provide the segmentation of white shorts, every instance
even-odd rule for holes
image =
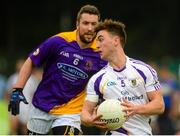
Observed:
[[[24,104],[22,101],[20,104],[20,111],[19,116],[18,116],[21,123],[26,124],[27,124],[27,122],[29,118],[30,104],[31,103],[27,104]]]
[[[30,112],[29,119],[27,125],[28,130],[41,134],[47,134],[50,130],[52,128],[59,126],[72,126],[76,128],[81,132],[82,132],[81,128],[80,124],[81,126],[80,118],[80,114],[75,114],[57,115],[52,115],[40,110],[33,106],[32,105]]]

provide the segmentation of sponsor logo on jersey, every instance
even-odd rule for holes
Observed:
[[[117,85],[116,82],[110,81],[107,83],[107,86],[110,86]]]
[[[62,55],[69,58],[69,53],[64,51],[62,51],[58,54],[61,55]]]
[[[143,95],[138,95],[140,96],[128,96],[124,97],[126,100],[131,101],[139,100],[143,99]]]
[[[88,75],[80,69],[71,65],[70,65],[63,63],[57,63],[57,65],[58,69],[59,69],[70,76],[72,76],[78,78],[84,79],[88,78]]]
[[[120,98],[117,99],[122,102],[123,102],[122,98],[123,98],[129,101],[134,101],[144,99],[143,94],[142,94],[138,96],[129,96],[129,93],[128,92],[125,94],[120,93],[124,96]],[[125,95],[126,95],[126,96],[125,97]]]
[[[125,90],[121,91],[121,93],[124,97],[125,96],[129,95],[129,92]]]
[[[74,57],[79,59],[82,60],[83,60],[83,56],[82,56],[78,54],[73,54]]]

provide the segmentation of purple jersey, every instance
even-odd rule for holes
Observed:
[[[81,49],[76,41],[76,31],[72,31],[74,32],[69,32],[61,33],[48,39],[37,48],[34,52],[29,55],[31,59],[36,66],[44,66],[44,71],[42,79],[34,95],[33,100],[33,105],[38,108],[44,111],[49,112],[54,108],[67,103],[83,91],[90,77],[98,71],[104,66],[106,65],[106,62],[102,61],[99,55],[95,50],[95,41],[90,48]]]

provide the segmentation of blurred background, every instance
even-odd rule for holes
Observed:
[[[144,60],[159,60],[165,57],[167,59],[173,59],[175,61],[179,61],[180,55],[178,48],[179,44],[179,28],[180,20],[179,9],[180,5],[178,0],[172,0],[171,2],[167,0],[154,0],[148,1],[138,0],[134,1],[128,0],[93,0],[57,0],[49,1],[51,0],[44,1],[40,0],[16,1],[2,0],[0,7],[0,67],[1,71],[7,75],[13,71],[13,67],[15,63],[13,60],[22,56],[27,56],[29,52],[44,40],[49,37],[62,31],[67,31],[75,29],[75,25],[76,15],[80,7],[85,4],[95,4],[100,10],[102,19],[109,18],[119,20],[125,23],[128,36],[128,42],[126,47],[126,51],[129,56]]]
[[[31,51],[43,41],[51,36],[63,31],[70,31],[75,29],[76,14],[82,5],[87,4],[92,4],[98,7],[101,13],[101,19],[110,18],[121,21],[126,25],[126,29],[128,37],[127,44],[125,50],[128,56],[133,58],[142,60],[148,63],[157,70],[161,82],[164,89],[164,97],[166,102],[167,114],[163,115],[162,121],[160,117],[153,117],[154,121],[152,124],[154,128],[154,133],[159,134],[171,132],[170,134],[178,133],[180,129],[180,125],[179,121],[180,115],[179,89],[180,75],[180,58],[179,41],[180,7],[179,0],[154,0],[148,1],[138,0],[134,1],[130,0],[55,0],[48,0],[44,1],[40,0],[14,1],[6,0],[2,0],[0,6],[0,88],[1,100],[8,99],[8,91],[7,83],[11,75],[18,71],[17,66],[18,60],[26,58]],[[7,127],[10,123],[7,122],[9,116],[7,112],[5,112],[1,112],[4,122],[5,123],[0,123],[0,134],[9,134],[13,132]],[[171,126],[167,128],[162,124],[163,120],[167,125],[167,120],[170,121]],[[1,110],[4,106],[5,111],[6,111],[6,107],[2,103]],[[171,131],[167,129],[172,127]],[[39,76],[37,78],[39,81]]]

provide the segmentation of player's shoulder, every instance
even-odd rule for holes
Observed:
[[[105,74],[107,73],[108,69],[108,65],[105,65],[101,70],[94,74],[91,78],[92,80],[96,80],[97,78],[101,77]]]
[[[69,42],[75,41],[76,39],[76,30],[72,31],[64,32],[62,32],[55,35],[55,36],[60,37],[64,39]]]
[[[132,58],[128,58],[128,61],[131,66],[136,69],[145,72],[143,73],[155,71],[154,68],[153,68],[147,63],[143,61],[136,59]]]

